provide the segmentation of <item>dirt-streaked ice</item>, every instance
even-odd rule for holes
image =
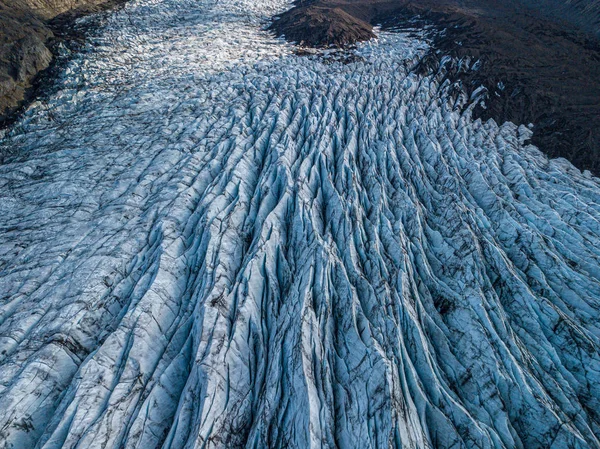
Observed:
[[[381,34],[378,41],[361,46],[350,63],[335,58],[293,56],[291,47],[261,31],[269,17],[287,7],[284,1],[136,0],[112,16],[68,66],[55,95],[37,103],[1,138],[0,204],[0,449],[350,448],[600,448],[600,181],[560,160],[549,161],[527,142],[528,128],[475,121],[449,107],[436,77],[421,77],[410,71],[427,48],[425,39],[409,34]]]

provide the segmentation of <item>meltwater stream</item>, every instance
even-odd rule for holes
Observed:
[[[420,76],[410,71],[429,45],[419,34],[381,33],[379,40],[360,46],[350,61],[331,56],[295,57],[292,47],[262,31],[269,17],[289,6],[282,0],[135,0],[113,15],[66,68],[53,95],[33,105],[20,121],[1,135],[0,198],[0,449],[371,448],[600,448],[600,181],[560,160],[549,161],[526,142],[531,131],[511,124],[482,123],[451,109],[436,78]]]

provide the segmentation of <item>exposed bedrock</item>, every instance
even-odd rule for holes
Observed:
[[[66,29],[76,17],[87,13],[96,12],[118,3],[118,0],[0,0],[0,127],[5,125],[7,121],[14,118],[14,113],[36,93],[32,91],[32,85],[41,72],[48,68],[53,58],[52,42],[56,41],[56,34],[60,37],[65,34]]]
[[[314,5],[301,6],[294,8],[278,17],[271,27],[279,34],[285,34],[286,39],[304,46],[319,47],[325,47],[329,46],[342,47],[350,43],[365,41],[375,37],[372,25],[340,8],[332,7],[325,7]]]

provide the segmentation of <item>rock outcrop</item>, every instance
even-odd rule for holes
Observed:
[[[286,38],[299,44],[315,47],[342,47],[349,43],[364,41],[375,37],[372,25],[339,8],[332,8],[309,5],[293,9],[277,18],[270,27],[277,34],[285,34]]]
[[[50,43],[54,36],[54,31],[67,22],[63,19],[99,10],[115,2],[111,0],[0,0],[0,126],[12,112],[16,110],[25,100],[36,76],[50,65],[53,57]]]

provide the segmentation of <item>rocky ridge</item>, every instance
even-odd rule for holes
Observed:
[[[53,58],[53,41],[64,36],[66,29],[76,17],[105,9],[118,2],[114,0],[0,0],[0,126],[6,123],[25,101],[33,96],[32,85],[41,72],[49,67]]]

